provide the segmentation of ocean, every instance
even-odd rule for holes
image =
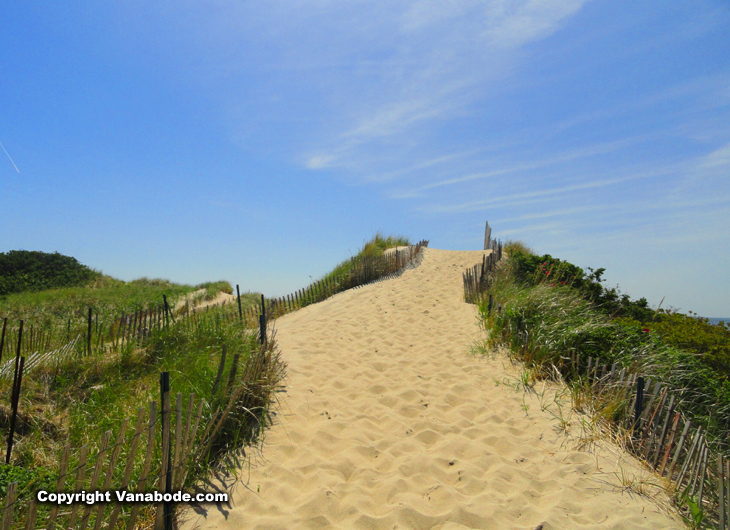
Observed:
[[[725,322],[726,324],[730,324],[730,318],[708,318],[709,323],[715,325],[720,323],[721,322]]]

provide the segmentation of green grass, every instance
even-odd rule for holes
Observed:
[[[591,356],[600,363],[622,367],[671,385],[678,398],[679,408],[694,422],[704,426],[713,445],[730,451],[730,386],[726,371],[728,337],[726,328],[715,326],[708,332],[706,323],[684,315],[650,312],[657,320],[647,323],[625,315],[646,315],[643,301],[633,302],[626,297],[617,312],[625,316],[615,316],[616,305],[605,305],[606,294],[584,284],[594,282],[590,273],[579,274],[558,260],[553,260],[554,267],[542,256],[536,259],[520,256],[503,264],[494,275],[490,293],[503,308],[501,312],[489,311],[486,298],[480,304],[479,309],[491,343],[507,345],[514,356],[548,376],[557,368],[569,379],[571,353],[578,354],[584,367]],[[522,264],[536,262],[539,266],[520,270]]]
[[[345,277],[350,273],[354,266],[367,258],[376,258],[382,256],[386,249],[396,247],[404,247],[411,244],[408,238],[403,236],[385,235],[378,231],[372,239],[364,243],[362,248],[351,258],[340,263],[329,272],[322,277],[322,280],[336,280],[340,278]]]
[[[0,467],[0,495],[4,495],[6,486],[15,479],[20,483],[21,503],[25,503],[40,486],[54,483],[58,470],[58,456],[64,445],[71,444],[75,449],[87,444],[91,455],[95,454],[103,433],[110,430],[116,438],[125,419],[133,421],[139,408],[154,400],[159,402],[159,373],[170,372],[171,393],[194,394],[206,400],[202,424],[220,425],[208,444],[195,443],[189,487],[214,465],[221,465],[232,452],[255,441],[268,422],[270,409],[286,367],[279,357],[275,337],[270,337],[264,352],[258,344],[258,329],[249,322],[240,323],[237,306],[214,307],[192,313],[189,308],[220,293],[233,291],[229,282],[214,282],[193,286],[143,278],[128,283],[102,275],[88,285],[8,295],[0,300],[0,315],[14,321],[22,319],[36,327],[52,331],[52,343],[57,346],[67,339],[67,325],[71,320],[71,335],[85,331],[89,306],[94,312],[95,340],[106,333],[110,326],[118,326],[118,316],[161,305],[163,293],[173,308],[178,301],[187,300],[176,312],[177,319],[161,326],[148,326],[143,342],[118,343],[113,349],[109,342],[93,349],[91,355],[82,354],[82,348],[56,365],[36,368],[24,378],[20,399],[20,418],[11,467]],[[378,234],[351,259],[337,266],[325,278],[346,278],[353,267],[382,255],[386,248],[409,245],[408,239]],[[0,405],[0,437],[7,438],[10,411],[7,405]],[[244,311],[261,300],[258,293],[246,293],[241,296]],[[9,395],[12,381],[0,378],[0,395]],[[229,374],[235,371],[238,382],[244,377],[242,386],[229,385]],[[224,348],[226,359],[221,380],[216,384]],[[135,459],[135,477],[142,464],[142,452]],[[123,457],[114,473],[115,481],[120,478]],[[158,453],[152,462],[160,462]],[[6,341],[6,355],[11,349]],[[18,469],[33,471],[21,474]]]
[[[202,291],[193,299],[194,305],[214,298],[220,292],[232,293],[231,284],[225,281],[209,282],[195,286],[174,283],[167,280],[143,278],[127,282],[106,276],[100,276],[87,285],[74,287],[17,293],[0,298],[0,318],[7,318],[9,328],[13,330],[13,335],[6,340],[3,356],[13,351],[18,321],[24,320],[25,341],[30,340],[29,330],[31,325],[43,333],[43,345],[38,349],[50,351],[60,347],[70,339],[87,331],[88,310],[92,307],[93,334],[94,342],[100,335],[109,336],[109,328],[124,314],[130,314],[143,309],[162,306],[164,294],[173,308],[177,301],[197,291]],[[255,298],[252,293],[248,298]],[[252,303],[246,299],[248,306]]]
[[[62,255],[57,252],[51,253],[36,251],[15,250],[0,254],[0,296],[4,296],[12,293],[43,290],[55,288],[84,285],[97,278],[102,274],[82,264],[72,257]]]
[[[19,408],[21,416],[11,467],[0,468],[0,495],[4,495],[8,482],[19,481],[22,503],[27,502],[39,486],[54,482],[58,472],[58,455],[66,443],[77,449],[86,444],[95,455],[103,433],[110,429],[116,438],[125,418],[133,422],[140,407],[147,408],[149,401],[160,401],[159,373],[169,371],[172,396],[181,391],[186,401],[190,393],[206,400],[201,425],[217,420],[226,408],[230,409],[219,430],[207,445],[202,444],[202,428],[195,447],[188,487],[231,451],[253,442],[266,424],[274,394],[283,376],[284,364],[277,358],[275,338],[269,341],[265,366],[254,374],[247,367],[261,351],[257,332],[244,329],[238,318],[237,308],[227,307],[209,309],[187,318],[180,317],[175,324],[153,330],[144,344],[131,344],[112,354],[71,358],[57,366],[38,368],[24,379]],[[7,440],[9,410],[5,406],[0,423],[0,435]],[[224,348],[227,353],[223,376],[216,386],[216,379]],[[11,381],[0,379],[0,394],[9,395]],[[242,392],[228,408],[233,391],[243,382]],[[143,452],[138,452],[135,463],[137,476],[143,462]],[[124,464],[123,458],[115,472],[115,480],[119,480]],[[236,377],[231,386],[229,378],[235,362]],[[34,470],[20,474],[17,469]],[[159,463],[159,454],[152,462]]]
[[[14,355],[19,319],[24,321],[24,348],[28,346],[33,328],[36,339],[42,334],[43,340],[25,353],[56,349],[87,329],[88,307],[93,308],[92,355],[85,354],[82,343],[57,365],[38,367],[24,375],[19,407],[19,414],[11,464],[0,468],[0,496],[4,496],[8,483],[19,482],[21,503],[27,503],[35,490],[56,482],[59,453],[67,443],[77,449],[86,444],[94,455],[104,432],[110,429],[116,438],[125,419],[133,422],[140,407],[146,408],[151,400],[159,401],[159,373],[169,370],[172,393],[195,394],[207,401],[202,420],[203,425],[226,408],[233,389],[228,387],[228,378],[236,358],[237,385],[246,365],[259,350],[257,332],[245,329],[238,320],[237,307],[211,308],[186,317],[189,308],[215,298],[220,292],[233,293],[232,285],[224,281],[204,283],[196,286],[176,284],[167,280],[143,278],[128,282],[98,275],[84,285],[15,293],[0,297],[0,317],[8,320],[3,361]],[[192,478],[198,476],[230,449],[251,441],[267,419],[266,414],[273,391],[282,375],[281,362],[269,352],[273,360],[265,371],[247,384],[246,391],[238,398],[209,447],[195,447],[199,453]],[[148,327],[144,344],[133,341],[112,348],[109,331],[111,325],[117,327],[121,315],[162,305],[163,293],[173,308],[178,300],[188,300],[177,312],[176,322],[162,327]],[[8,400],[0,401],[0,436],[7,441],[11,413]],[[224,346],[227,352],[223,381],[213,390]],[[258,293],[245,293],[241,297],[244,310],[258,302]],[[9,396],[12,379],[1,379],[0,394]],[[134,463],[138,473],[143,462],[141,452]],[[121,468],[115,471],[115,480],[120,479]]]

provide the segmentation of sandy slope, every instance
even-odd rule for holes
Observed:
[[[268,431],[262,455],[243,475],[248,481],[235,487],[230,506],[208,506],[191,511],[185,528],[224,529],[459,529],[533,529],[543,522],[543,529],[597,528],[654,529],[685,528],[677,518],[660,511],[653,502],[622,487],[618,476],[640,474],[632,459],[598,448],[591,452],[573,450],[556,430],[556,419],[541,408],[539,400],[495,381],[514,380],[516,370],[502,361],[469,355],[469,347],[479,336],[475,307],[462,302],[461,271],[481,260],[482,252],[460,252],[426,249],[423,264],[399,277],[347,292],[277,320],[278,339],[289,369],[278,422]]]

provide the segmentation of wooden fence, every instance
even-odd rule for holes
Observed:
[[[708,523],[715,524],[721,530],[728,530],[730,502],[730,461],[721,454],[714,454],[707,442],[701,426],[695,425],[679,411],[681,403],[672,389],[657,381],[629,372],[624,368],[602,365],[591,357],[583,365],[579,356],[574,351],[566,361],[568,366],[564,368],[573,376],[583,377],[597,400],[609,400],[613,403],[623,404],[614,417],[617,424],[632,431],[632,442],[628,448],[673,486],[679,506],[691,503],[701,509]],[[530,339],[528,332],[521,332],[520,339],[526,346]]]
[[[491,234],[491,229],[488,224],[485,233],[485,250],[491,250],[490,254],[484,254],[481,262],[468,269],[463,273],[464,293],[465,301],[469,303],[477,303],[482,295],[488,291],[489,287],[489,274],[502,258],[502,243],[489,239]]]
[[[62,363],[70,357],[76,354],[76,347],[83,337],[79,335],[63,346],[55,350],[43,353],[36,351],[30,354],[25,362],[24,371],[28,373],[38,366],[42,366]],[[0,367],[0,379],[12,378],[14,374],[14,359],[11,358],[6,360]]]
[[[58,478],[53,493],[71,493],[119,490],[134,494],[171,493],[182,490],[189,474],[197,469],[197,464],[205,459],[235,404],[254,409],[248,395],[247,383],[258,379],[271,361],[271,343],[262,346],[259,352],[250,356],[236,380],[237,363],[233,364],[228,378],[227,405],[213,413],[202,423],[205,401],[192,394],[185,399],[181,393],[175,394],[175,403],[171,404],[172,393],[161,384],[161,407],[154,401],[146,408],[139,409],[132,435],[128,436],[128,421],[124,420],[118,434],[107,431],[93,450],[88,445],[74,450],[69,444],[61,451]],[[118,521],[127,520],[123,528],[134,529],[142,508],[151,502],[143,494],[141,502],[127,503],[117,502],[115,494],[111,493],[111,501],[85,505],[84,498],[69,505],[65,504],[39,503],[34,496],[29,502],[19,503],[18,483],[14,482],[8,487],[0,520],[0,530],[21,529],[31,530],[40,527],[58,529],[114,528]],[[172,506],[172,502],[158,504],[155,514],[155,529],[171,528]],[[221,368],[226,360],[223,355]]]
[[[388,277],[399,272],[412,262],[428,244],[428,240],[423,240],[416,244],[397,248],[391,253],[376,257],[352,258],[345,271],[315,282],[304,288],[283,297],[265,300],[265,314],[267,319],[276,317],[324,300],[340,292],[365,285],[372,282]]]
[[[630,430],[632,442],[628,448],[673,486],[678,506],[692,505],[701,510],[706,522],[716,525],[720,530],[730,530],[730,458],[712,451],[700,426],[695,425],[680,412],[680,401],[672,390],[661,383],[617,367],[602,365],[592,358],[582,362],[578,353],[573,351],[566,356],[564,366],[557,367],[567,378],[580,378],[587,383],[596,399],[618,404],[614,418],[617,425]],[[485,249],[492,249],[492,253],[484,256],[482,261],[463,273],[465,300],[469,303],[479,303],[484,296],[488,296],[488,312],[494,309],[500,313],[502,308],[488,293],[490,285],[489,273],[502,257],[502,244],[491,240],[491,229],[487,223],[485,231]],[[536,347],[528,331],[516,329],[517,343],[520,348]]]
[[[235,388],[237,361],[232,364],[227,386],[228,406],[218,410],[201,426],[205,401],[190,394],[185,410],[182,394],[177,393],[174,409],[170,404],[169,387],[161,392],[162,406],[153,401],[148,408],[139,409],[133,433],[128,437],[126,419],[116,436],[110,431],[104,433],[96,448],[85,446],[75,449],[68,445],[61,452],[55,493],[125,490],[133,493],[170,492],[182,489],[189,473],[195,470],[195,461],[207,455],[235,404],[249,410],[254,409],[245,382],[257,380],[271,362],[273,341],[266,341],[266,329],[269,319],[320,301],[339,292],[390,276],[405,268],[429,244],[426,240],[377,258],[352,259],[348,272],[316,282],[288,296],[276,299],[262,299],[262,305],[242,311],[239,294],[237,312],[232,304],[227,312],[224,305],[211,316],[217,320],[240,320],[246,328],[260,327],[261,351],[249,358],[240,376],[241,383]],[[67,361],[70,356],[117,351],[124,347],[142,346],[153,331],[175,322],[175,316],[164,298],[163,305],[124,315],[108,327],[105,335],[102,327],[94,326],[90,309],[87,333],[76,337],[58,350],[42,353],[38,351],[22,357],[22,321],[17,334],[6,334],[7,320],[4,324],[2,340],[18,339],[15,359],[8,359],[0,368],[0,377],[14,377],[11,408],[16,416],[18,397],[23,373],[42,365]],[[78,502],[68,505],[41,504],[34,498],[26,503],[19,497],[18,482],[9,485],[3,504],[0,530],[24,528],[30,530],[39,527],[58,529],[115,527],[118,521],[126,520],[125,528],[132,530],[137,523],[143,503],[104,502],[92,505]],[[177,315],[179,324],[192,326],[209,325],[203,317],[210,309],[199,311],[194,309]],[[155,529],[170,528],[171,510],[159,504],[155,513]],[[214,389],[221,383],[225,361],[224,348]],[[11,426],[7,455],[9,461],[13,430]]]

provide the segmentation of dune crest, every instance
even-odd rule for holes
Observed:
[[[684,529],[681,519],[662,510],[651,500],[626,487],[626,477],[640,477],[642,471],[631,457],[598,446],[591,451],[574,450],[556,427],[557,419],[542,408],[540,400],[499,382],[515,380],[517,372],[506,360],[469,355],[470,346],[480,337],[476,307],[463,302],[461,271],[481,260],[484,251],[446,251],[426,248],[422,264],[399,277],[345,292],[276,320],[277,337],[289,369],[275,425],[267,431],[262,455],[256,456],[250,470],[240,472],[247,481],[233,488],[231,505],[195,507],[188,512],[184,529],[304,529],[327,528],[375,530],[410,529],[462,530],[467,529],[533,529],[551,530],[577,528]]]

